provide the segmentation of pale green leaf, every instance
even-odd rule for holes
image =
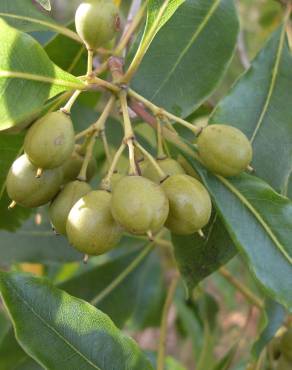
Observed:
[[[80,39],[76,33],[62,26],[55,22],[52,18],[38,10],[34,4],[32,0],[1,0],[0,5],[0,17],[7,21],[10,25],[22,31],[28,32],[39,31],[45,31],[50,30],[59,33],[61,33],[74,40],[80,42]],[[48,3],[48,0],[39,0],[43,3]]]
[[[70,74],[62,70],[53,63],[52,63],[43,49],[32,37],[13,28],[8,25],[2,20],[0,20],[0,43],[1,43],[0,56],[0,130],[4,130],[16,125],[22,124],[49,99],[63,91],[77,89],[84,89],[85,84]]]

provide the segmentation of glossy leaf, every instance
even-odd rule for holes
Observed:
[[[44,222],[40,225],[36,225],[35,223],[34,216],[15,232],[0,231],[0,260],[2,264],[9,264],[19,262],[43,263],[54,262],[60,262],[81,261],[83,256],[70,246],[66,238],[62,236],[56,236],[52,230],[48,222]],[[17,209],[10,211],[13,215],[17,210]],[[20,206],[19,209],[23,209]]]
[[[236,38],[238,30],[238,21],[233,1],[227,0],[186,0],[177,10],[172,17],[162,28],[153,41],[132,83],[132,87],[144,96],[160,106],[184,117],[193,112],[214,89],[220,80],[231,59],[236,42]]]
[[[133,370],[153,370],[152,366],[139,349],[135,342],[121,333],[107,316],[86,302],[73,297],[51,285],[48,281],[17,273],[0,273],[0,289],[6,307],[13,321],[18,340],[26,351],[40,363],[43,367],[51,369],[70,369],[74,368],[83,369],[100,369],[107,370],[115,368],[129,368]]]
[[[231,239],[230,238],[218,216],[214,216],[208,226],[204,231],[205,237],[203,238],[197,234],[195,234],[188,236],[182,236],[172,235],[172,239],[174,247],[175,258],[180,272],[190,291],[202,280],[215,271],[220,267],[225,264],[236,254],[236,250]]]
[[[0,130],[4,130],[16,125],[22,124],[27,120],[49,99],[63,91],[77,89],[83,89],[85,84],[70,74],[64,71],[51,62],[47,55],[39,44],[31,37],[9,26],[2,20],[0,20],[0,41],[1,45],[0,54]]]
[[[253,274],[269,296],[289,309],[292,309],[291,283],[292,275],[292,202],[286,198],[278,194],[267,184],[258,178],[245,174],[229,179],[215,176],[203,169],[199,162],[192,162],[201,175],[204,182],[212,196],[215,206],[233,241],[245,258]]]
[[[285,24],[283,24],[273,35],[252,63],[250,68],[237,82],[226,97],[220,102],[215,111],[212,118],[213,123],[226,123],[239,128],[248,136],[253,145],[254,152],[253,165],[257,175],[265,180],[280,192],[285,192],[286,190],[292,166],[292,112],[287,102],[290,97],[292,89],[292,58],[285,32]]]
[[[50,0],[37,0],[38,2],[45,10],[50,11],[51,9],[51,5]]]
[[[263,327],[257,340],[254,344],[252,348],[252,353],[255,358],[259,358],[261,352],[274,336],[278,330],[284,323],[286,317],[286,313],[284,308],[279,304],[271,300],[266,300],[265,305],[264,316],[264,320]]]
[[[143,36],[141,40],[140,44],[144,44],[145,40],[148,39],[150,32],[151,32],[152,37],[149,43],[152,41],[155,36],[168,20],[171,18],[178,8],[185,0],[150,0],[148,2],[147,15],[147,19]],[[152,31],[155,30],[155,32]]]
[[[117,280],[127,267],[137,259],[141,253],[141,248],[133,250],[113,258],[101,264],[94,265],[89,269],[82,271],[60,285],[61,288],[71,294],[91,302],[104,312],[110,316],[117,326],[122,327],[129,318],[133,315],[133,325],[137,327],[143,327],[145,322],[150,319],[151,324],[151,312],[158,309],[157,306],[161,297],[162,274],[157,254],[153,253],[144,260],[118,284],[107,292],[107,287]],[[124,244],[129,246],[130,243],[137,246],[137,241],[124,240]],[[139,307],[142,310],[134,314]]]
[[[13,162],[19,155],[22,147],[23,141],[23,135],[9,135],[0,133],[0,169],[1,167],[0,176],[0,229],[4,229],[12,231],[16,230],[21,224],[23,220],[27,219],[32,211],[20,207],[16,207],[13,211],[8,211],[8,207],[12,200],[9,199],[5,189],[6,183],[6,177],[10,167]]]
[[[84,45],[77,42],[75,40],[69,39],[63,34],[56,34],[47,42],[45,46],[45,50],[51,60],[57,65],[64,70],[75,75],[82,75],[86,72],[87,64],[87,53]],[[69,26],[69,29],[75,29],[75,23],[71,23]]]
[[[78,35],[74,32],[58,24],[50,17],[37,9],[32,0],[1,0],[0,5],[0,17],[6,21],[12,26],[22,31],[28,32],[39,31],[44,31],[51,30],[58,33],[62,33],[71,38],[75,39],[76,41],[80,41]],[[40,0],[43,2],[48,2],[48,0]]]

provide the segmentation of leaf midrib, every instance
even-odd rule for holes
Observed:
[[[10,13],[0,12],[0,17],[16,19],[25,21],[29,22],[43,25],[58,32],[80,43],[81,43],[81,40],[78,35],[74,32],[67,28],[52,22],[41,20],[40,19],[23,16]]]
[[[228,180],[220,176],[216,177],[235,195],[236,195],[239,200],[248,208],[257,220],[262,226],[265,230],[273,242],[288,261],[288,262],[292,264],[292,259],[287,252],[284,247],[279,241],[267,223],[248,200],[248,199],[241,194]]]
[[[43,319],[42,316],[37,313],[30,305],[25,298],[20,295],[14,285],[10,283],[10,282],[6,280],[6,284],[14,291],[17,296],[23,303],[32,313],[38,319],[49,329],[55,333],[67,346],[83,359],[87,363],[93,367],[95,369],[100,370],[102,370],[98,367],[92,362],[81,352],[72,344],[60,333]]]
[[[154,94],[152,95],[151,100],[153,100],[163,88],[169,80],[171,76],[175,71],[181,62],[184,57],[187,53],[193,44],[199,36],[217,9],[219,5],[221,0],[216,0],[210,8],[206,15],[197,29],[189,42],[183,50],[176,62],[169,73],[167,75],[164,80]]]
[[[276,56],[275,63],[273,67],[271,80],[270,85],[263,109],[257,122],[256,125],[255,129],[252,136],[250,140],[252,144],[253,143],[260,128],[262,124],[269,107],[275,88],[277,79],[279,72],[279,68],[283,50],[285,38],[286,30],[286,22],[284,22],[280,37],[279,45]]]
[[[15,78],[28,80],[46,83],[52,84],[69,88],[82,90],[86,88],[86,85],[80,81],[80,84],[75,83],[73,82],[60,79],[57,79],[53,77],[44,76],[36,74],[14,71],[10,71],[0,70],[0,79],[3,78]]]

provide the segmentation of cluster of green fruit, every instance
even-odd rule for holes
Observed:
[[[151,238],[165,225],[173,234],[186,235],[198,232],[208,223],[211,215],[212,205],[209,193],[200,181],[192,176],[176,160],[162,156],[155,163],[145,160],[139,163],[138,158],[133,160],[139,170],[122,175],[110,170],[107,178],[109,185],[102,181],[101,190],[93,190],[88,183],[95,173],[96,165],[94,158],[87,158],[88,144],[76,145],[73,125],[68,110],[64,109],[56,112],[49,113],[34,123],[28,131],[24,143],[24,154],[13,163],[7,178],[7,190],[9,197],[13,200],[11,207],[17,204],[31,208],[42,206],[50,202],[49,213],[51,222],[57,233],[66,235],[73,246],[83,253],[90,255],[99,255],[112,249],[119,241],[124,231],[137,235],[147,235]],[[252,148],[247,138],[238,129],[225,125],[212,125],[203,129],[198,138],[197,145],[198,154],[202,162],[210,171],[223,176],[234,176],[245,170],[252,159]],[[77,31],[87,47],[90,59],[91,52],[113,38],[118,24],[118,10],[111,0],[87,0],[82,3],[77,10],[75,19]],[[125,143],[135,145],[135,138],[125,136]]]
[[[85,254],[98,255],[106,252],[114,247],[120,239],[124,231],[137,235],[153,235],[165,226],[175,234],[185,235],[198,232],[208,223],[211,213],[211,200],[207,191],[200,181],[187,174],[184,169],[176,160],[169,158],[158,159],[157,163],[166,176],[162,181],[152,164],[144,160],[140,166],[142,176],[135,176],[114,174],[111,180],[111,189],[93,191],[87,182],[95,172],[94,158],[88,163],[86,179],[77,178],[84,159],[81,146],[75,146],[75,134],[70,116],[61,111],[48,114],[33,124],[26,134],[24,145],[24,154],[13,163],[7,178],[7,191],[13,202],[25,207],[39,207],[51,201],[49,212],[52,224],[58,233],[66,235],[72,245]],[[204,129],[198,139],[198,150],[203,162],[211,171],[227,176],[236,175],[246,168],[251,159],[251,148],[249,142],[241,132],[234,128],[222,125],[211,125]]]

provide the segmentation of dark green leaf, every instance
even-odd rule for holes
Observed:
[[[148,3],[147,15],[147,19],[143,36],[141,40],[142,45],[148,39],[150,31],[152,36],[151,40],[148,40],[151,42],[155,36],[167,21],[171,18],[178,8],[185,0],[169,0],[167,4],[165,0],[149,0]],[[152,31],[155,30],[155,32]]]
[[[80,40],[77,34],[58,24],[49,16],[39,11],[33,4],[32,0],[1,0],[0,7],[0,17],[4,19],[12,26],[26,32],[41,31],[52,30],[55,32],[64,34],[71,38],[75,39],[76,41],[80,41]]]
[[[220,80],[232,56],[236,41],[238,29],[238,22],[233,0],[186,0],[178,9],[172,17],[162,28],[153,41],[140,67],[132,85],[138,92],[158,105],[179,115],[186,116],[193,112],[214,89]]]
[[[36,225],[34,217],[29,220],[16,232],[10,232],[0,231],[0,260],[2,264],[9,264],[19,262],[46,263],[51,262],[59,262],[82,261],[82,255],[70,246],[66,238],[62,236],[56,236],[47,221],[43,221],[42,225]],[[16,212],[13,209],[11,213]]]
[[[245,258],[253,274],[268,295],[289,309],[292,309],[291,283],[292,275],[292,202],[277,193],[265,182],[253,176],[243,174],[237,177],[227,179],[207,173],[198,162],[192,161],[212,196],[215,205],[234,243]]]
[[[172,357],[168,356],[169,357],[166,357],[165,365],[165,369],[163,370],[186,370],[186,368],[184,367],[174,359]],[[153,368],[156,368],[157,366],[157,358],[156,353],[148,351],[146,353],[153,366]]]
[[[213,217],[207,228],[204,231],[206,235],[204,239],[198,234],[187,236],[182,236],[172,235],[172,239],[174,247],[175,257],[179,269],[190,291],[202,280],[215,271],[220,267],[225,264],[236,254],[236,250],[223,224],[217,216],[213,216]]]
[[[7,25],[4,21],[0,19],[0,41],[1,45],[0,54],[0,130],[4,130],[16,125],[22,124],[31,118],[47,100],[65,90],[79,89],[83,89],[85,84],[70,74],[64,71],[51,62],[47,55],[42,48],[32,37],[17,30]]]
[[[259,358],[261,352],[264,348],[274,336],[279,328],[283,325],[286,315],[285,309],[279,304],[271,300],[266,300],[265,304],[264,317],[264,321],[262,330],[259,337],[252,347],[252,352],[255,358]]]
[[[0,166],[1,170],[0,175],[0,229],[4,229],[12,231],[16,230],[21,224],[23,220],[29,217],[31,211],[20,207],[15,208],[13,211],[8,211],[8,207],[11,202],[5,190],[6,178],[7,174],[12,163],[17,158],[20,153],[22,147],[23,141],[23,134],[15,135],[7,135],[0,132]]]
[[[17,337],[23,348],[43,366],[50,369],[90,369],[109,370],[123,368],[128,368],[132,370],[153,370],[152,366],[144,356],[134,341],[121,333],[107,316],[86,302],[73,297],[51,285],[48,281],[17,273],[0,273],[0,285],[1,293],[14,325]]]
[[[215,366],[213,370],[229,370],[232,363],[234,359],[237,352],[238,346],[236,345],[232,347],[226,354]]]
[[[272,36],[253,62],[251,68],[239,79],[230,92],[217,107],[212,118],[213,123],[229,124],[239,128],[249,137],[253,145],[254,152],[253,165],[257,175],[265,180],[281,193],[286,191],[289,177],[292,166],[292,112],[288,103],[292,89],[292,58],[285,32],[285,23]]]
[[[51,60],[62,69],[75,75],[84,75],[86,71],[87,65],[87,53],[84,45],[77,42],[75,40],[69,39],[63,34],[57,34],[47,42],[45,46],[45,50]],[[75,27],[75,24],[70,24],[69,28],[72,29]]]
[[[104,293],[109,285],[116,281],[129,265],[135,261],[144,252],[136,248],[101,264],[93,265],[90,269],[86,269],[70,279],[61,284],[60,287],[69,293],[93,303],[104,312],[108,314],[118,327],[122,327],[129,318],[134,314],[133,321],[133,325],[137,327],[143,327],[149,319],[151,324],[151,313],[157,311],[157,304],[160,303],[161,297],[162,274],[157,254],[153,253],[143,261],[117,285],[105,294]],[[131,240],[125,239],[125,245],[129,244]],[[134,244],[134,240],[130,243]]]

